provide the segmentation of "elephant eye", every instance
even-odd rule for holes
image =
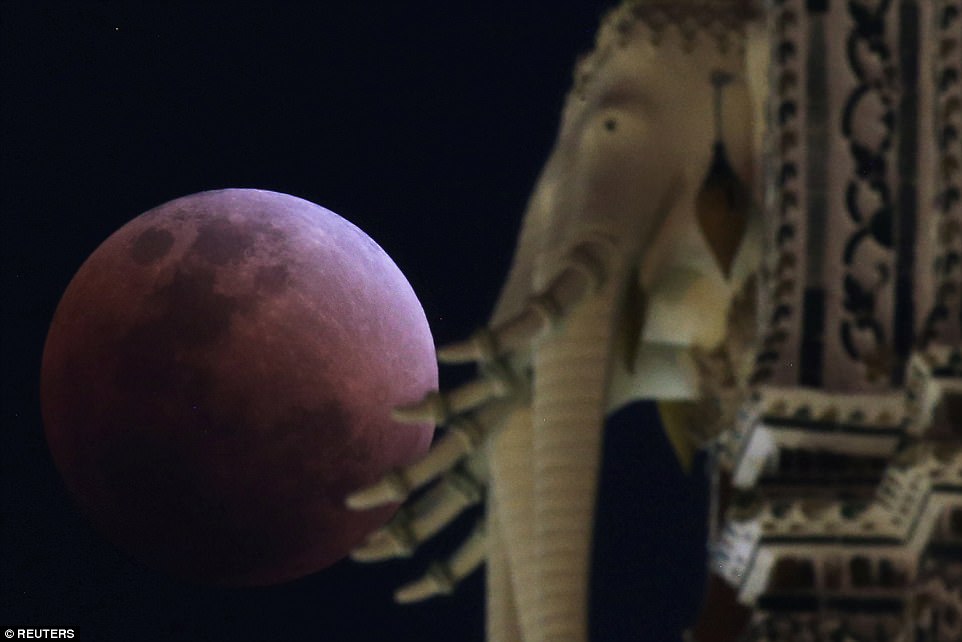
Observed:
[[[617,128],[617,123],[615,119],[609,118],[604,122],[604,126],[607,131],[613,131]]]

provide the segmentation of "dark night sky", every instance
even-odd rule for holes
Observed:
[[[73,628],[82,640],[477,640],[482,640],[482,573],[477,573],[453,595],[413,607],[394,607],[389,600],[393,587],[422,573],[432,555],[450,551],[471,518],[414,559],[367,567],[345,562],[295,583],[262,589],[224,590],[186,585],[143,568],[114,549],[76,512],[49,457],[43,437],[37,386],[43,340],[56,305],[74,272],[101,241],[137,214],[178,196],[222,187],[255,187],[293,194],[332,209],[362,228],[396,260],[422,301],[437,343],[464,337],[487,315],[509,264],[517,226],[535,176],[550,149],[575,56],[589,50],[602,6],[592,2],[470,3],[322,2],[194,3],[2,1],[1,114],[2,308],[2,545],[0,549],[0,627]],[[598,520],[592,625],[597,640],[676,640],[679,626],[694,615],[703,576],[705,499],[700,475],[682,478],[646,404],[616,416],[608,428]]]

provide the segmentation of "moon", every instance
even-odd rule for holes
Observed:
[[[67,487],[97,529],[123,550],[149,566],[191,581],[232,586],[276,584],[313,573],[339,560],[394,513],[396,505],[359,513],[345,509],[344,495],[428,451],[434,426],[401,424],[390,419],[391,408],[418,400],[438,385],[434,345],[422,307],[406,278],[386,253],[361,230],[329,210],[290,195],[251,189],[231,189],[199,193],[166,203],[130,221],[98,247],[72,279],[55,312],[43,351],[41,397],[46,440]]]

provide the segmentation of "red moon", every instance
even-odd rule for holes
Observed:
[[[421,305],[403,274],[383,250],[361,230],[329,210],[288,195],[259,190],[231,189],[201,193],[174,200],[139,216],[108,238],[85,262],[70,283],[54,315],[43,354],[41,392],[46,437],[56,465],[73,495],[97,528],[122,549],[148,565],[191,581],[234,586],[274,584],[310,574],[340,560],[372,530],[384,524],[397,507],[355,513],[344,508],[344,495],[425,453],[430,443],[434,426],[397,424],[390,417],[391,408],[417,400],[438,385],[433,340]]]

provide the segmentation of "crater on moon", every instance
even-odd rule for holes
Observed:
[[[415,401],[438,385],[433,341],[421,306],[400,270],[366,234],[335,214],[296,197],[256,190],[220,190],[176,199],[133,220],[105,241],[80,268],[58,306],[45,346],[41,383],[45,430],[53,458],[67,485],[96,527],[124,550],[152,566],[191,580],[233,585],[277,583],[318,570],[338,560],[390,517],[396,507],[360,512],[346,510],[343,495],[426,452],[434,426],[398,424],[390,418],[391,408]]]
[[[131,258],[140,265],[148,265],[162,259],[172,248],[174,241],[174,236],[170,231],[160,228],[149,228],[138,236],[131,251]]]

